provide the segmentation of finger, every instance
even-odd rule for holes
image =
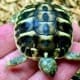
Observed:
[[[31,78],[28,79],[31,80],[51,80],[53,79],[49,76],[40,71],[36,72]]]
[[[73,21],[72,25],[73,29],[73,40],[76,41],[80,41],[80,28],[77,21]]]
[[[80,54],[80,42],[73,42],[71,47],[71,51],[75,52],[79,52]]]
[[[61,60],[59,61],[58,70],[55,75],[53,79],[54,80],[70,80],[70,79],[76,72],[80,67],[80,61],[73,61],[69,60],[71,61],[65,60]],[[80,43],[76,42],[73,42],[72,46],[71,51],[80,52]]]
[[[54,77],[53,76],[53,80],[70,80],[72,77],[80,67],[80,62],[74,61],[63,60],[61,61],[60,62],[58,66],[58,69]]]
[[[12,51],[16,48],[13,36],[13,25],[8,23],[9,24],[5,24],[1,26],[0,27],[0,58],[8,53]]]
[[[38,63],[30,60],[29,60],[26,62],[11,68],[12,67],[8,67],[6,64],[8,61],[16,56],[20,55],[18,51],[14,51],[16,52],[13,52],[7,55],[7,56],[0,60],[0,74],[1,72],[0,76],[0,80],[28,80],[28,78],[34,74],[38,69],[37,64]],[[7,75],[8,75],[8,76],[7,77]]]
[[[44,74],[43,72],[39,71],[36,73],[34,73],[36,74],[32,76],[29,80],[70,80],[71,78],[80,67],[80,63],[79,65],[80,62],[74,62],[76,61],[73,62],[65,60],[62,60],[58,63],[61,63],[57,66],[59,66],[58,69],[58,70],[55,75],[54,77],[53,75],[53,79],[49,76]]]

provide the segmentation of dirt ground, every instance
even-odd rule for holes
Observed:
[[[35,2],[36,1],[40,2],[41,1],[45,1],[43,0],[0,0],[0,24],[5,24],[3,23],[9,22],[10,19],[12,15],[13,15],[17,12],[21,10],[21,9],[27,5],[31,4],[31,2]],[[79,23],[80,25],[80,0],[53,0],[53,2],[59,4],[60,5],[64,5],[69,12],[70,12],[72,19],[72,20],[76,19]]]

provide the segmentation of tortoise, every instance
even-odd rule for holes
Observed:
[[[15,35],[15,41],[18,48],[21,52],[23,54],[19,56],[14,58],[9,61],[8,66],[14,66],[22,63],[28,59],[37,60],[40,70],[49,75],[54,75],[57,69],[57,65],[56,60],[59,59],[64,58],[70,60],[80,60],[80,54],[74,54],[77,52],[73,52],[69,51],[70,48],[73,41],[73,37],[72,33],[73,33],[72,23],[69,15],[62,5],[59,5],[54,3],[53,4],[51,0],[46,0],[43,2],[37,2],[33,4],[28,5],[18,13],[15,19],[15,27],[14,31]]]

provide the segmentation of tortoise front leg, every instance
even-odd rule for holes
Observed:
[[[80,52],[70,52],[66,53],[64,57],[69,60],[80,60]]]

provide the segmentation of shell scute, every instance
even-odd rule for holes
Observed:
[[[29,56],[33,55],[34,54],[34,55],[34,56],[38,57],[40,53],[43,56],[45,52],[48,52],[48,57],[50,54],[53,58],[55,54],[56,51],[57,53],[57,55],[55,56],[59,57],[63,56],[68,50],[71,44],[72,36],[72,28],[69,16],[70,15],[66,14],[65,10],[61,7],[57,5],[53,5],[45,3],[41,4],[39,4],[32,6],[28,6],[28,9],[26,6],[25,8],[20,14],[18,17],[18,19],[16,23],[17,26],[15,27],[15,31],[17,42],[17,44],[20,48],[21,46],[21,51],[27,55]],[[35,53],[35,49],[37,49],[37,53],[39,54],[35,54],[34,53]],[[29,52],[28,49],[28,47],[31,52],[33,51],[33,53],[33,54],[32,53]],[[30,53],[30,54],[30,55],[27,54],[27,52]],[[34,47],[34,51],[33,49]]]

